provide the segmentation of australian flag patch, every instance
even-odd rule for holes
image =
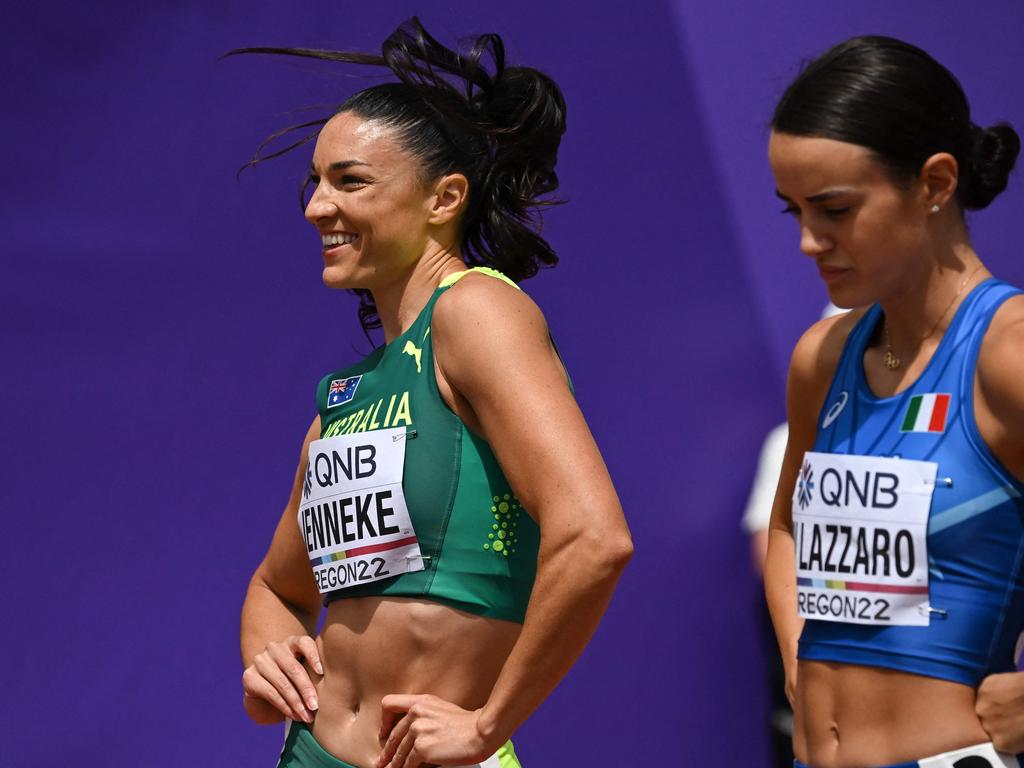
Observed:
[[[352,400],[362,376],[360,375],[343,379],[336,379],[331,381],[328,389],[327,406],[329,408],[344,404]]]

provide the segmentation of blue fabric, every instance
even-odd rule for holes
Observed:
[[[883,317],[879,306],[871,307],[850,334],[822,411],[814,451],[937,461],[938,475],[928,526],[930,626],[924,627],[859,625],[808,619],[800,639],[798,657],[806,659],[884,667],[976,686],[986,674],[1012,671],[1014,647],[1024,625],[1024,487],[999,463],[982,440],[974,420],[973,386],[976,361],[982,339],[997,308],[1019,290],[991,278],[974,289],[960,306],[927,367],[912,387],[894,397],[878,398],[870,392],[863,374],[863,352]],[[952,395],[943,432],[901,432],[913,395],[944,393]],[[822,427],[831,408],[834,420]],[[848,398],[841,410],[836,404]]]

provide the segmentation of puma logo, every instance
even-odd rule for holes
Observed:
[[[417,374],[421,372],[421,349],[416,347],[410,340],[407,340],[402,351],[403,354],[407,354],[415,358]]]

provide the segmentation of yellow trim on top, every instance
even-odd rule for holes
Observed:
[[[452,274],[442,280],[438,287],[444,288],[449,287],[454,284],[467,275],[474,272],[490,276],[501,280],[515,288],[521,290],[517,284],[505,275],[499,271],[488,267],[474,267],[469,269]]]

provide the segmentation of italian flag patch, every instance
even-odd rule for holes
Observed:
[[[951,398],[950,394],[929,393],[912,397],[909,403],[906,414],[901,427],[901,432],[922,432],[941,433],[945,430],[947,415]]]

